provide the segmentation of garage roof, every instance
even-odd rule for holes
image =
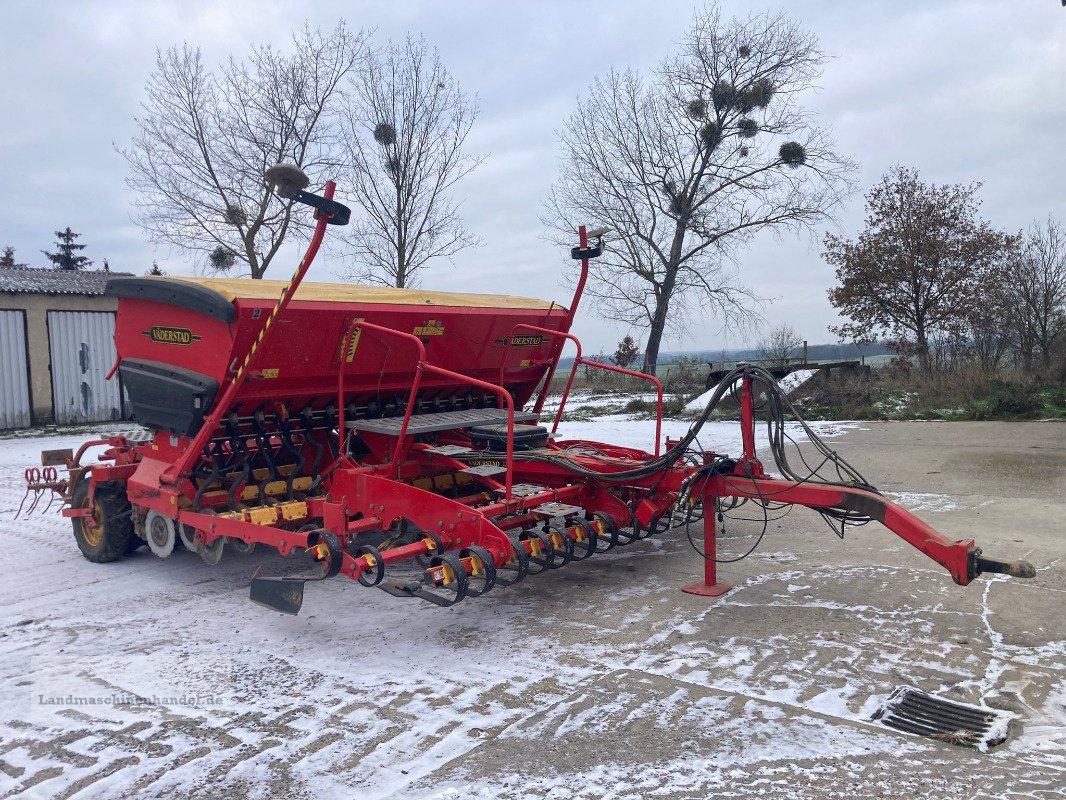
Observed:
[[[108,281],[113,277],[129,275],[132,273],[96,271],[78,271],[49,268],[0,267],[0,292],[13,294],[84,295],[92,296],[103,295]]]

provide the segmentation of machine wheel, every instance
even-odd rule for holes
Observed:
[[[84,558],[95,563],[105,563],[117,560],[126,554],[133,532],[133,525],[130,517],[131,505],[122,486],[114,482],[97,484],[91,517],[72,517],[74,536]],[[88,508],[89,479],[83,478],[74,489],[71,504],[73,508]]]
[[[252,554],[255,550],[256,546],[256,542],[246,542],[236,537],[229,537],[227,543],[227,547],[240,556],[246,556]]]
[[[187,550],[196,553],[198,549],[195,543],[196,530],[187,524],[179,523],[177,529],[180,541]]]
[[[176,539],[175,521],[152,509],[147,514],[145,522],[145,531],[151,551],[160,558],[166,558],[173,552]]]
[[[220,561],[227,538],[223,536],[216,539],[210,545],[202,546],[199,550],[199,554],[205,563],[214,566]]]

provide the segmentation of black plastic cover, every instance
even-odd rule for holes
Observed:
[[[495,452],[506,452],[507,446],[507,424],[492,424],[474,427],[469,430],[473,444],[476,449],[485,449]],[[514,427],[514,449],[517,451],[543,448],[547,446],[548,438],[548,431],[544,426],[517,424]]]
[[[190,282],[159,277],[118,277],[108,281],[105,291],[106,296],[122,298],[135,298],[177,306],[230,323],[235,317],[235,306],[227,298],[212,289]]]
[[[192,436],[199,430],[219,388],[218,382],[208,376],[178,367],[141,359],[123,359],[119,369],[123,384],[129,395],[135,420],[147,428],[166,431],[183,436]]]

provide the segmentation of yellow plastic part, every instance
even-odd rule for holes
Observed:
[[[281,504],[274,508],[280,508],[283,520],[288,521],[295,521],[303,519],[308,516],[308,505],[300,500]]]
[[[250,523],[258,525],[273,525],[278,519],[276,506],[266,506],[259,508],[254,508],[247,511]]]
[[[383,304],[478,308],[548,309],[555,308],[565,313],[565,308],[548,301],[516,296],[445,292],[378,286],[304,282],[299,287],[293,299],[297,301],[315,302]],[[238,299],[257,300],[277,300],[288,281],[168,276],[160,280],[179,280],[196,284],[215,291],[231,302]]]

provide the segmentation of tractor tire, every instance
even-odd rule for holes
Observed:
[[[73,517],[72,522],[75,540],[84,557],[94,563],[105,563],[118,560],[129,552],[131,538],[136,539],[130,514],[131,506],[121,483],[98,483],[95,494],[92,517]],[[71,508],[88,507],[89,480],[83,478],[74,489]]]

